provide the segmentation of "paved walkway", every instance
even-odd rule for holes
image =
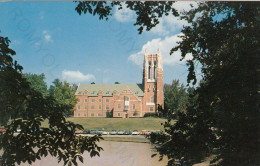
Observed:
[[[78,162],[79,166],[165,166],[167,163],[166,159],[160,162],[158,160],[158,156],[151,158],[151,156],[153,153],[153,146],[147,143],[143,143],[123,142],[103,141],[98,144],[105,150],[100,153],[100,157],[95,157],[91,158],[88,153],[83,154],[84,159],[84,163]],[[36,162],[31,165],[33,166],[63,166],[63,163],[58,163],[56,158],[49,156],[46,157],[41,159],[40,161],[36,161]],[[21,166],[28,166],[28,164],[21,164]]]

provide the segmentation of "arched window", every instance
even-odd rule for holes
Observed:
[[[148,74],[148,79],[151,79],[151,62],[149,61]]]
[[[156,64],[157,66],[156,61],[154,61],[154,73],[153,71],[154,74],[153,75],[155,80],[157,76],[157,68]]]

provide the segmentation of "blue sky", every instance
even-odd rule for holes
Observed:
[[[0,2],[0,18],[1,22],[0,29],[1,31],[0,35],[9,37],[11,41],[11,48],[15,50],[17,54],[14,57],[24,68],[23,72],[29,72],[38,74],[45,73],[47,85],[50,85],[55,78],[67,81],[71,83],[81,83],[81,84],[93,82],[101,84],[104,83],[113,83],[117,81],[121,83],[141,83],[142,79],[142,64],[145,48],[151,53],[155,53],[159,47],[163,56],[164,70],[164,83],[171,83],[173,79],[180,79],[181,82],[186,84],[187,71],[187,67],[184,62],[179,62],[180,52],[176,52],[174,55],[170,56],[169,51],[180,39],[177,37],[180,33],[181,27],[187,23],[172,16],[166,16],[160,19],[161,23],[155,28],[148,32],[139,35],[137,29],[134,25],[135,13],[125,8],[122,10],[113,9],[113,16],[107,21],[100,21],[97,16],[85,15],[79,16],[75,10],[76,3],[70,1],[62,2],[12,2]],[[177,2],[174,7],[180,10],[189,8],[189,2]]]

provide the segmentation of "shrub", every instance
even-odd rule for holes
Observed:
[[[146,113],[145,112],[144,117],[159,117],[159,114],[156,112],[152,112],[150,113]]]

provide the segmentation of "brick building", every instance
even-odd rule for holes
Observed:
[[[143,67],[143,75],[142,84],[85,84],[79,85],[77,89],[75,94],[78,99],[74,113],[74,117],[106,117],[107,112],[113,112],[113,117],[129,118],[130,117],[143,117],[145,113],[152,112],[156,112],[158,105],[163,105],[164,101],[163,86],[163,66],[161,56],[158,48],[157,54],[149,54],[146,49],[145,53]]]

